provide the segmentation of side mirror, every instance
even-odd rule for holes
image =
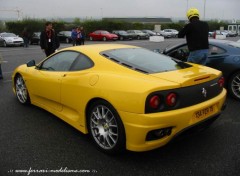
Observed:
[[[36,65],[35,62],[35,60],[32,60],[27,63],[27,67],[31,67]]]

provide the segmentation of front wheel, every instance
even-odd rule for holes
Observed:
[[[20,75],[17,75],[16,79],[15,77],[15,86],[16,96],[19,102],[23,104],[27,104],[30,103],[30,99],[26,85],[24,79],[23,81],[23,77]]]
[[[91,106],[88,112],[87,118],[87,123],[89,132],[94,142],[99,149],[106,153],[111,154],[118,153],[124,151],[126,147],[125,144],[125,133],[123,125],[121,120],[117,112],[112,105],[111,105],[107,102],[103,100],[99,100],[99,101],[94,102]]]
[[[236,99],[240,100],[240,71],[239,71],[235,73],[234,73],[229,80],[228,86],[228,90],[231,95],[232,96]]]

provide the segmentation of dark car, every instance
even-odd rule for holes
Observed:
[[[130,40],[134,37],[132,35],[123,30],[115,30],[113,31],[112,32],[112,33],[117,35],[119,40]]]
[[[209,53],[207,62],[207,66],[214,68],[218,70],[222,71],[223,75],[225,79],[225,85],[228,90],[229,93],[235,98],[239,100],[240,100],[240,43],[226,40],[220,40],[210,39],[209,42]],[[179,44],[170,48],[164,50],[162,54],[168,55],[174,58],[176,58],[183,61],[186,61],[189,54],[189,51],[186,42]]]
[[[0,37],[0,46],[4,46],[4,39]]]
[[[41,32],[34,32],[30,39],[29,43],[32,44],[36,44],[40,45],[40,38]]]
[[[101,30],[97,30],[89,34],[89,40],[93,41],[94,40],[101,40],[105,41],[110,40],[117,40],[118,38],[119,37],[115,34],[107,32],[109,31]]]
[[[60,31],[57,35],[59,39],[60,42],[69,43],[73,42],[72,41],[71,35],[71,31]]]
[[[157,34],[157,33],[150,30],[143,30],[141,31],[149,35],[150,36],[157,36],[161,34]]]
[[[128,30],[127,33],[133,36],[134,39],[139,39],[137,40],[144,39],[148,39],[149,37],[149,35],[139,30]]]

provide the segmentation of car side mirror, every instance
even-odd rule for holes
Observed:
[[[32,61],[27,62],[27,67],[31,67],[36,65],[35,62],[35,60],[30,60]]]

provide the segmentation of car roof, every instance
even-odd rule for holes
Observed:
[[[92,53],[99,53],[106,50],[118,49],[125,48],[138,48],[140,47],[130,45],[120,44],[95,44],[91,45],[83,45],[78,47],[74,46],[75,47],[69,47],[61,50],[72,50],[81,52]]]

